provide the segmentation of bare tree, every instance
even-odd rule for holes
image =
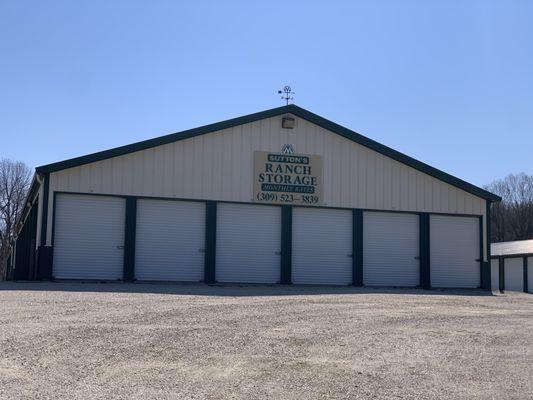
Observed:
[[[31,175],[31,170],[25,163],[18,161],[14,161],[7,159],[2,159],[0,162],[0,280],[5,277],[5,266],[10,244],[14,237],[14,230],[16,221],[23,209],[25,198],[29,190]]]
[[[533,175],[528,175],[524,173],[514,175],[512,173],[503,179],[497,180],[486,186],[486,189],[502,197],[502,202],[493,205],[491,214],[492,238],[492,242],[533,239]]]

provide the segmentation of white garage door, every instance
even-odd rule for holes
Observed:
[[[119,198],[91,195],[80,195],[58,194],[56,198],[53,261],[53,277],[60,279],[91,279],[112,280],[123,279],[123,263],[125,224],[125,199]]]
[[[494,290],[499,290],[499,260],[497,259],[491,259],[491,289]]]
[[[511,291],[523,291],[523,258],[504,258],[504,290]]]
[[[352,283],[352,212],[347,210],[304,208],[293,208],[292,258],[292,281],[296,284],[334,284],[347,285]]]
[[[480,242],[479,219],[473,217],[437,216],[431,215],[430,220],[430,271],[432,287],[463,288],[476,288],[480,286]]]
[[[527,290],[529,293],[533,293],[533,257],[528,257],[527,262]]]
[[[168,281],[202,281],[204,276],[205,210],[205,204],[201,202],[170,201],[139,199],[137,206],[136,258],[135,267],[135,277],[139,280]]]
[[[221,282],[250,283],[276,283],[280,282],[281,242],[281,207],[242,204],[219,203],[217,207],[216,265],[216,281]]]
[[[420,284],[419,243],[419,219],[418,215],[398,213],[366,212],[363,215],[363,284],[369,286],[416,286]]]

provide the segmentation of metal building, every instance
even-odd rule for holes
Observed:
[[[491,244],[491,280],[492,290],[533,292],[533,240],[522,240],[496,243]]]
[[[13,279],[57,279],[216,282],[398,286],[490,288],[490,248],[487,244],[490,205],[499,197],[294,105],[289,105],[72,159],[37,167],[12,258]]]

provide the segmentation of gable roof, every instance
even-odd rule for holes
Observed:
[[[35,172],[45,174],[106,159],[131,153],[217,131],[260,120],[289,113],[306,120],[395,160],[472,194],[490,201],[500,201],[501,198],[483,189],[435,168],[375,141],[371,139],[293,104],[284,106],[228,120],[159,137],[79,157],[37,167]]]

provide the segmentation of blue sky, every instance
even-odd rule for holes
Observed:
[[[282,105],[276,90],[286,83],[294,87],[296,104],[474,184],[482,185],[513,172],[533,173],[533,1],[377,1],[315,2],[293,1],[243,2],[193,1],[14,1],[0,0],[0,156],[24,161],[33,167]]]

